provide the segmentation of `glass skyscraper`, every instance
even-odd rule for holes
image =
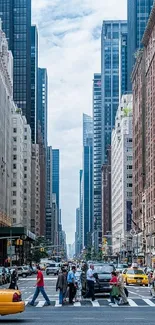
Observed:
[[[102,26],[101,49],[101,73],[102,95],[102,164],[105,164],[107,161],[107,149],[111,143],[111,136],[112,130],[115,124],[115,119],[116,113],[121,97],[127,90],[127,21],[104,21]]]
[[[14,71],[13,69],[14,76],[13,80],[14,96],[14,100],[18,107],[22,109],[24,115],[26,116],[29,125],[31,121],[31,66],[31,0],[0,0],[0,17],[2,20],[2,28],[6,35],[9,44],[9,48],[12,52],[14,60]]]
[[[46,239],[50,241],[52,240],[52,147],[50,146],[47,147],[46,158]]]
[[[60,192],[59,194],[60,179],[60,175],[59,170],[60,170],[59,153],[59,149],[53,149],[52,152],[52,189],[54,194],[55,192],[56,196],[56,201],[58,212],[58,223],[59,221],[59,198]]]
[[[91,245],[92,221],[93,223],[93,169],[93,118],[85,114],[83,114],[83,233],[84,247],[90,247]]]
[[[43,138],[44,146],[46,149],[47,145],[47,118],[48,100],[48,81],[47,70],[43,68],[39,68],[38,71],[38,119],[41,127],[41,131]]]
[[[38,33],[37,28],[36,26],[32,26],[31,29],[31,123],[30,121],[32,139],[32,143],[38,143]]]
[[[142,47],[142,42],[141,44],[142,39],[148,20],[154,0],[128,0],[128,14],[127,12],[128,18],[128,91],[132,91],[131,82],[131,75],[136,56],[136,51]]]
[[[102,124],[101,103],[101,74],[99,73],[95,73],[94,75],[93,88],[93,219],[94,217],[93,224],[93,231],[97,231],[100,232],[102,228],[102,218],[101,220],[102,213],[101,208],[102,204],[101,191],[101,177],[102,155]],[[93,237],[95,238],[95,232]]]

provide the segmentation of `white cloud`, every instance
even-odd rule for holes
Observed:
[[[55,148],[60,148],[61,166],[61,202],[63,226],[67,233],[68,242],[74,242],[75,220],[75,211],[78,206],[79,176],[79,170],[82,165],[82,112],[92,115],[92,84],[93,74],[100,71],[100,38],[102,21],[106,19],[126,19],[126,9],[127,5],[126,0],[111,0],[107,1],[101,0],[96,1],[92,0],[32,0],[32,5],[33,23],[38,24],[39,34],[39,60],[40,66],[48,68],[49,84],[49,101],[48,142]]]

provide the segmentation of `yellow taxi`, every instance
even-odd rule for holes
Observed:
[[[136,285],[143,285],[148,286],[149,280],[148,282],[148,277],[142,269],[136,268],[130,268],[123,270],[122,274],[124,279],[124,281],[126,284],[127,285],[133,284]]]
[[[25,308],[25,304],[22,300],[21,293],[19,290],[5,289],[0,289],[0,315],[4,315],[15,314],[24,312]]]

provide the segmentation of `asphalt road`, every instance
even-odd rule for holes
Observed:
[[[145,324],[149,325],[154,324],[155,300],[150,295],[150,289],[146,287],[140,287],[132,286],[128,287],[129,293],[129,306],[109,306],[108,296],[98,295],[96,297],[96,301],[92,303],[90,300],[80,300],[73,306],[66,305],[62,307],[58,305],[58,292],[55,291],[56,277],[52,276],[45,276],[45,289],[51,301],[51,306],[46,306],[44,299],[41,295],[38,297],[34,307],[28,305],[28,303],[31,299],[35,290],[34,285],[36,276],[29,277],[25,279],[19,279],[19,287],[22,293],[22,297],[26,304],[26,308],[24,313],[17,315],[13,315],[5,317],[0,317],[0,324],[26,324],[59,325],[80,325],[81,323],[84,325],[98,325],[102,324],[107,325],[116,324],[137,325],[141,325]]]

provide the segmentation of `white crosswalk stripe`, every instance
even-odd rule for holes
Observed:
[[[70,307],[74,308],[75,307],[88,307],[93,308],[97,307],[104,308],[113,308],[118,307],[116,308],[126,307],[128,308],[133,307],[137,307],[141,308],[148,307],[155,307],[155,299],[153,302],[152,299],[145,298],[141,299],[132,299],[130,298],[128,299],[129,305],[127,305],[127,306],[115,304],[113,305],[109,305],[109,299],[104,299],[92,301],[90,300],[84,300],[77,302],[76,302]],[[51,299],[51,307],[63,307],[68,308],[66,307],[70,306],[68,303],[65,305],[60,305],[58,300]],[[46,306],[46,302],[42,300],[38,301],[36,301],[36,303],[34,307],[41,308]],[[26,299],[28,300],[25,300],[25,306],[28,308],[30,300]]]

